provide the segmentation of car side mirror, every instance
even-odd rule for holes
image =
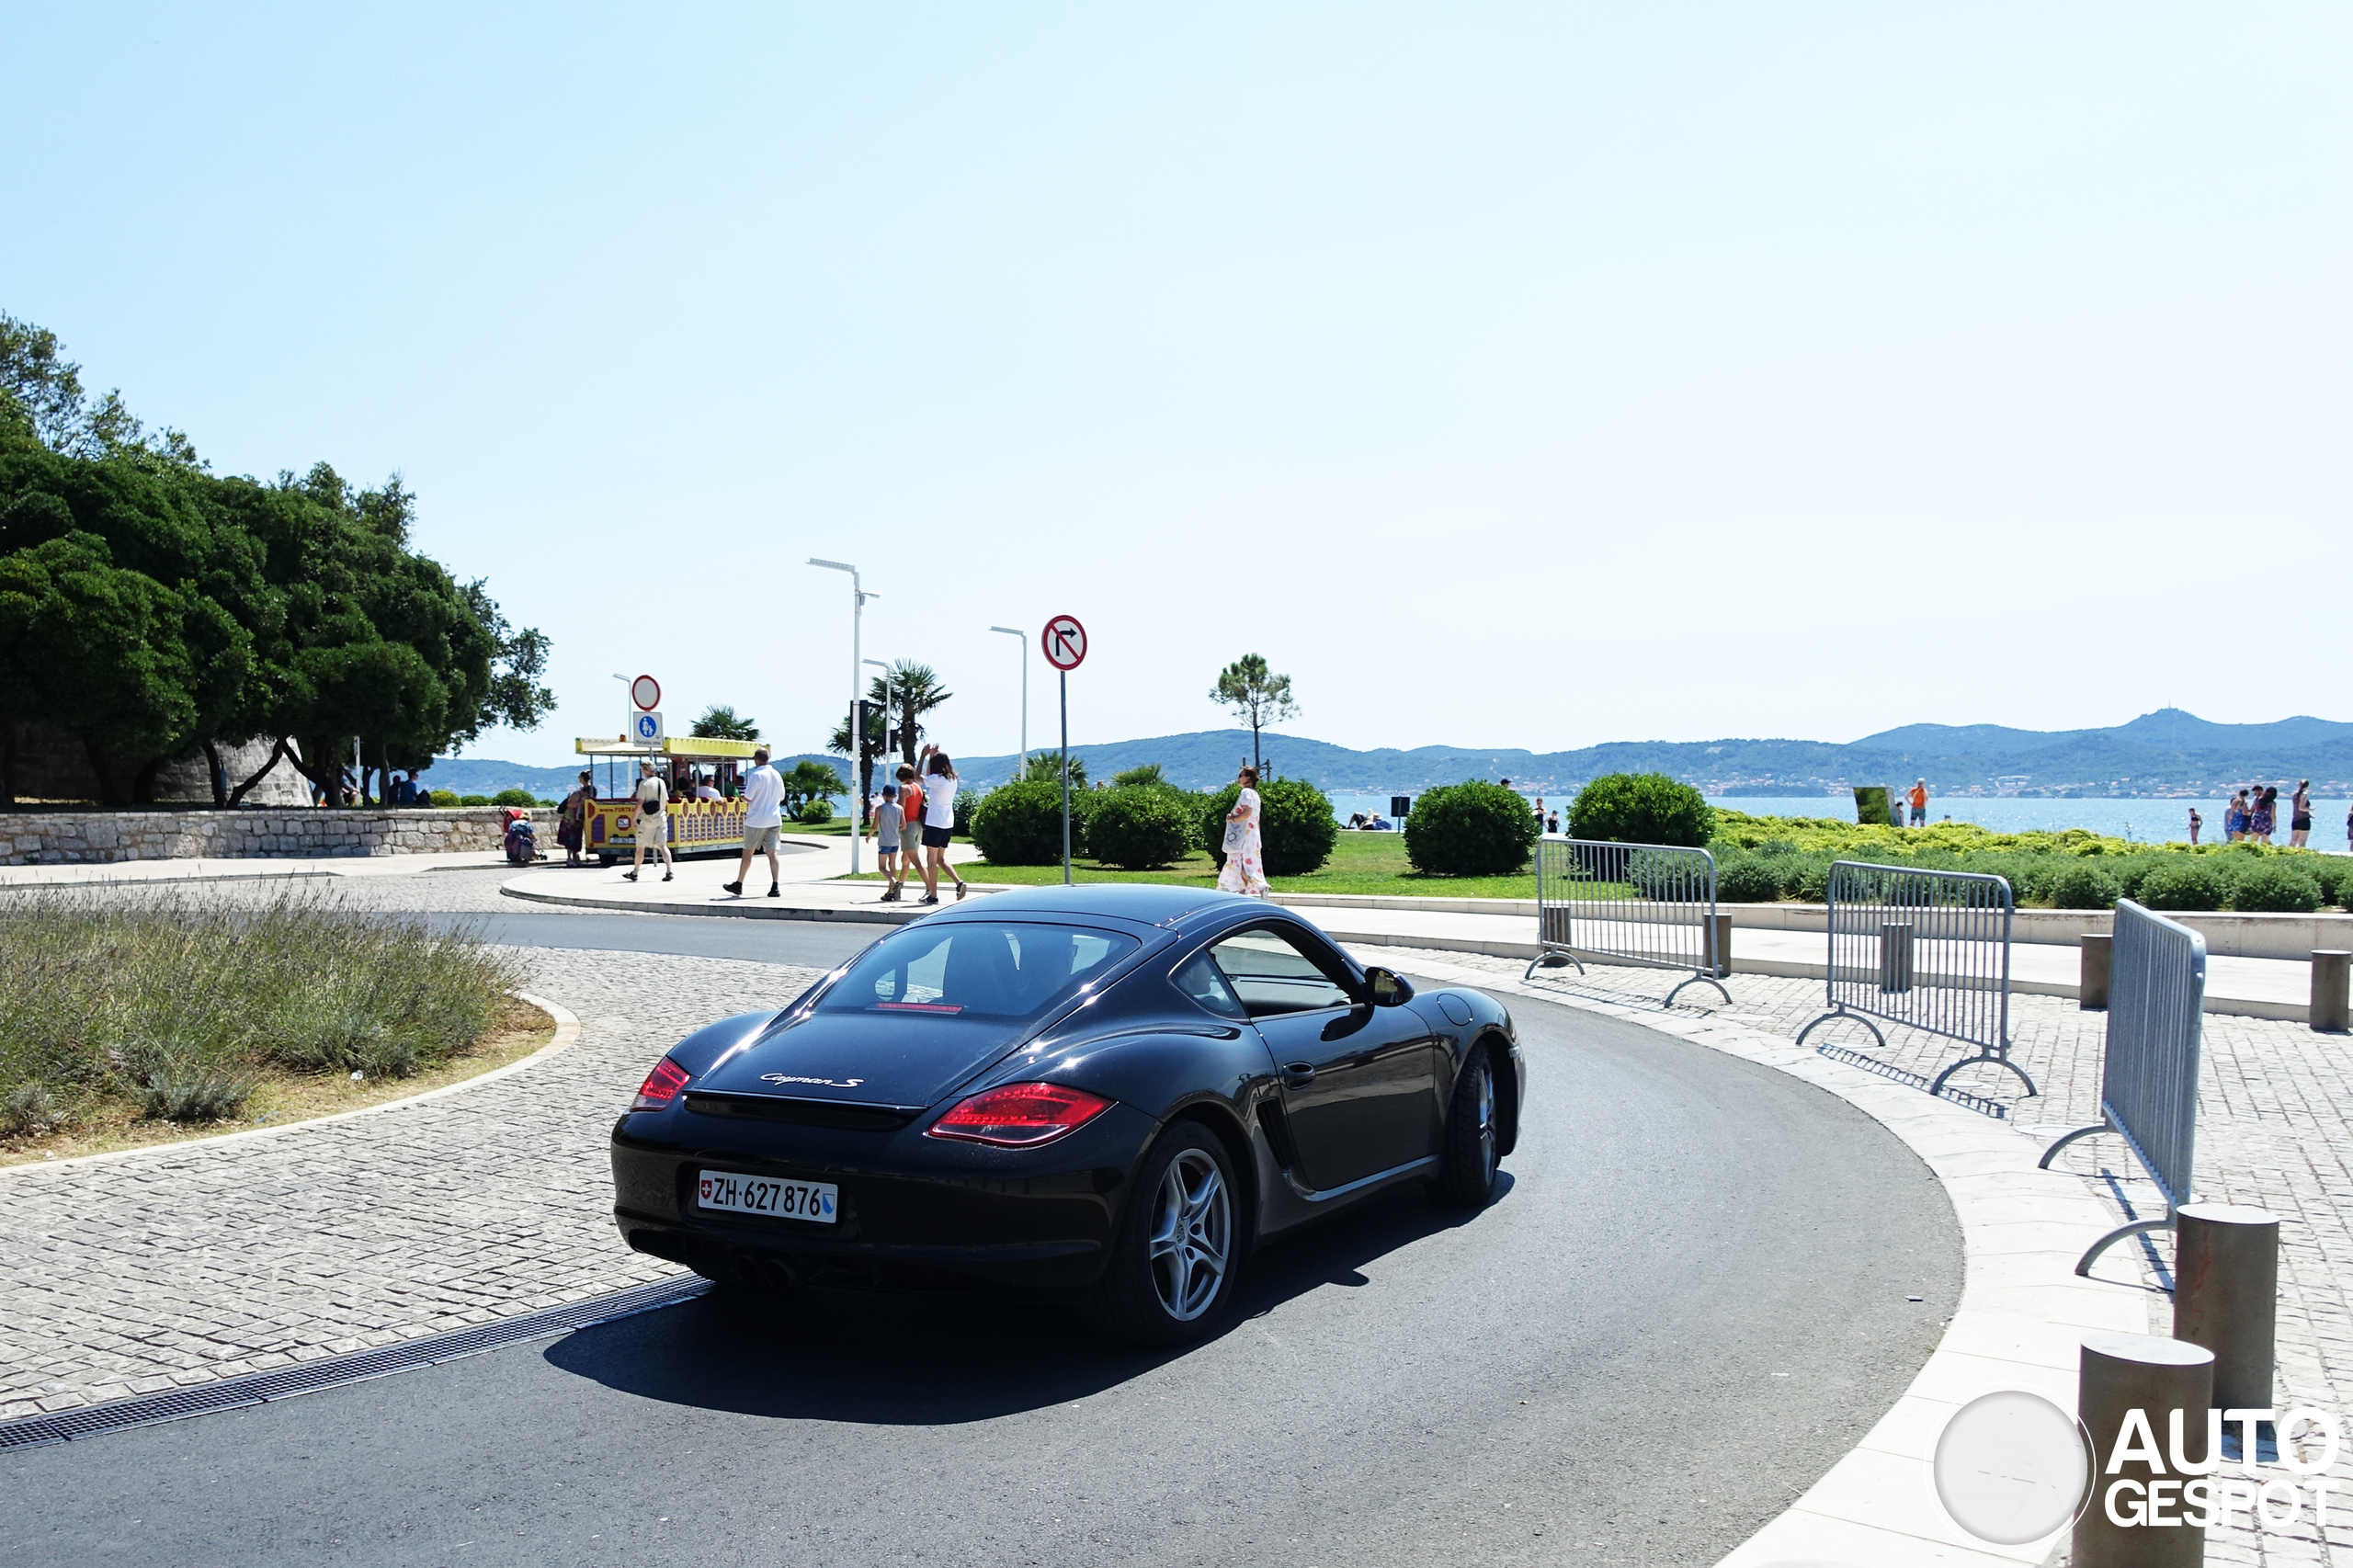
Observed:
[[[1385,968],[1375,966],[1365,971],[1367,983],[1372,1004],[1377,1006],[1395,1006],[1407,1001],[1415,994],[1411,984],[1403,977]]]

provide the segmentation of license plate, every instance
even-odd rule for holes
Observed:
[[[789,1218],[827,1224],[837,1222],[838,1188],[831,1184],[767,1178],[717,1171],[703,1171],[699,1174],[698,1202],[702,1209]]]

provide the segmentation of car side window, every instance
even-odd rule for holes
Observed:
[[[1204,950],[1177,969],[1170,977],[1179,991],[1204,1009],[1222,1017],[1239,1020],[1247,1018],[1248,1013],[1208,952]]]
[[[1290,940],[1275,929],[1258,928],[1243,931],[1211,946],[1208,950],[1251,1018],[1352,1006],[1355,999]]]

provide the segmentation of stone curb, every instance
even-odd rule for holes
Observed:
[[[111,1151],[52,1161],[0,1167],[0,1183],[31,1175],[142,1158],[163,1156],[239,1142],[275,1139],[326,1125],[398,1111],[486,1085],[519,1073],[563,1051],[576,1041],[581,1032],[581,1020],[558,1003],[527,993],[516,992],[516,997],[547,1015],[556,1026],[552,1040],[529,1055],[498,1068],[430,1090],[348,1111],[267,1127],[136,1148]]]
[[[1946,1418],[1978,1395],[2007,1388],[2035,1391],[2073,1414],[2080,1339],[2088,1332],[2147,1333],[2148,1301],[2141,1288],[2077,1278],[2072,1269],[2083,1247],[2113,1224],[2102,1202],[2075,1176],[2035,1168],[2042,1144],[2014,1128],[1750,1028],[1557,993],[1478,971],[1408,959],[1399,950],[1399,969],[1624,1019],[1790,1074],[1841,1098],[1884,1125],[1932,1169],[1952,1202],[1962,1230],[1965,1272],[1961,1298],[1938,1344],[1898,1403],[1802,1496],[1719,1562],[1718,1568],[1760,1568],[1800,1562],[1878,1568],[2044,1563],[2059,1537],[2007,1549],[1976,1540],[1949,1520],[1934,1491],[1930,1461]]]

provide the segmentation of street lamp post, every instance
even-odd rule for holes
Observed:
[[[863,756],[864,733],[861,726],[858,741],[859,750],[853,754],[853,773],[858,777],[859,802],[858,819],[862,825],[866,820],[867,796],[871,778],[864,773],[859,762]],[[863,664],[883,670],[882,681],[885,694],[882,705],[885,722],[886,751],[891,723],[891,693],[889,682],[890,665],[884,661],[864,659]]]
[[[1021,647],[1021,687],[1020,772],[1026,775],[1027,758],[1027,665],[1029,641],[1026,634],[1017,630],[994,625],[990,630],[994,632],[1014,636]]]
[[[810,557],[809,565],[848,573],[853,579],[853,645],[852,674],[847,717],[847,733],[854,773],[861,738],[858,733],[858,684],[863,664],[860,644],[863,603],[881,595],[863,590],[858,570],[853,565]],[[851,876],[858,875],[861,838],[858,824],[854,820],[852,836]]]

